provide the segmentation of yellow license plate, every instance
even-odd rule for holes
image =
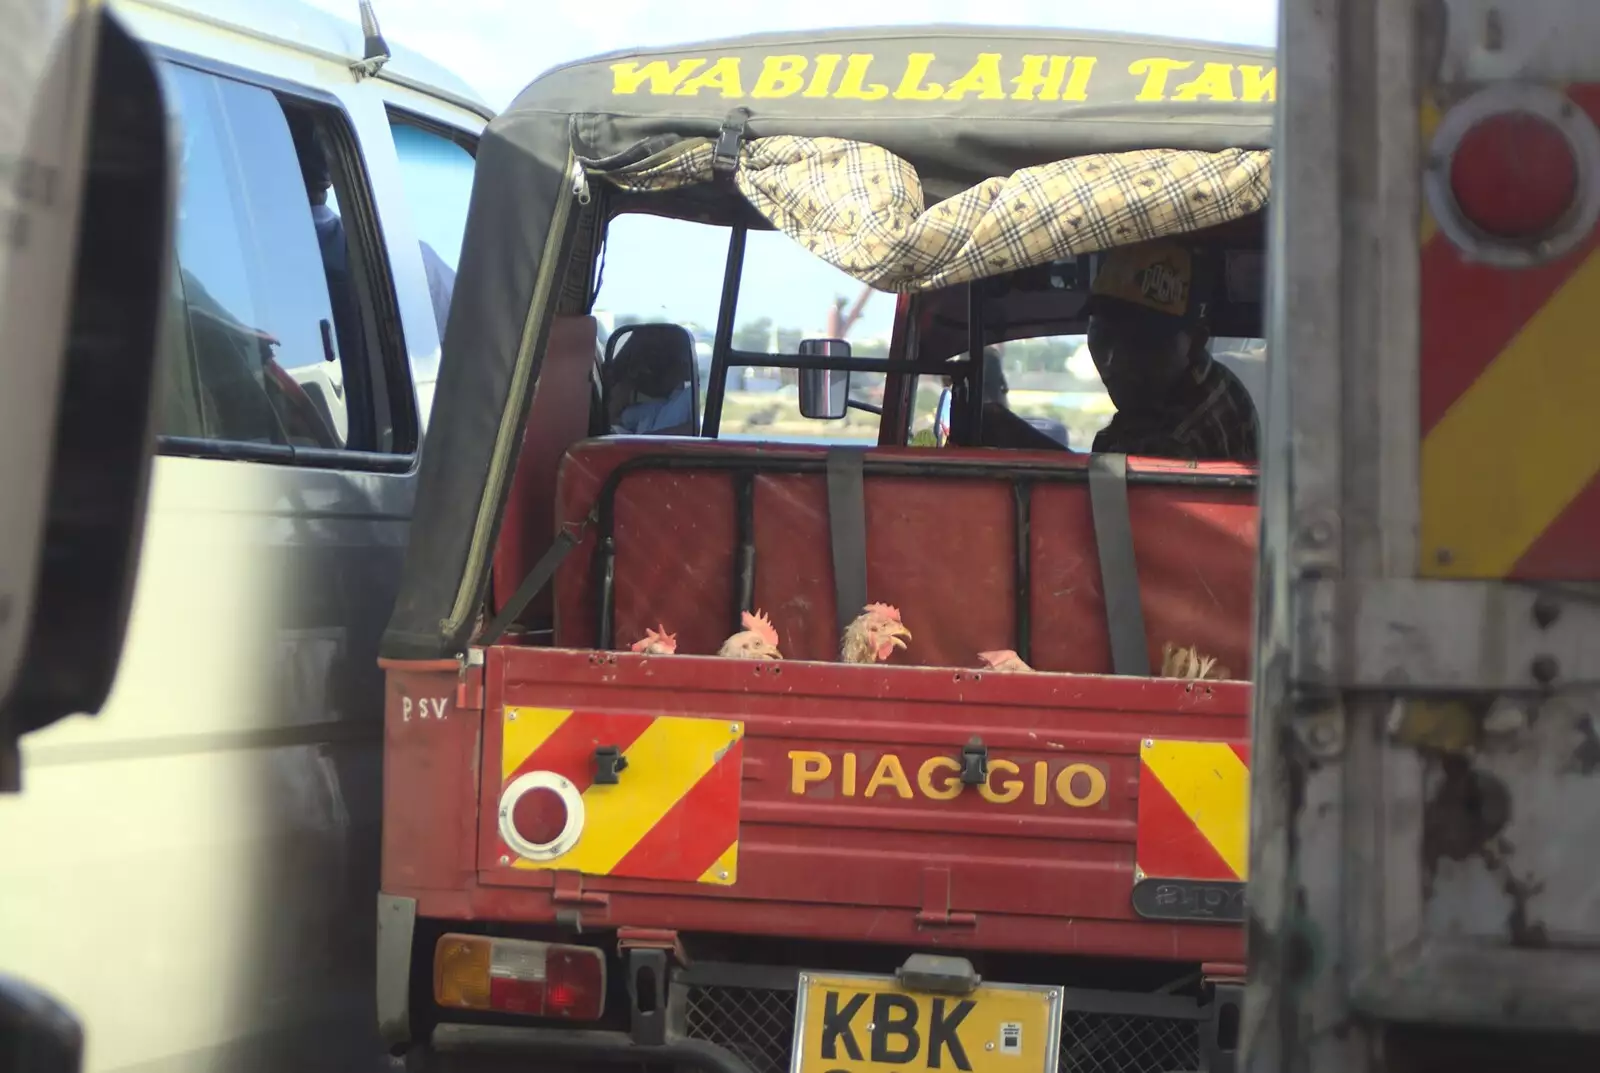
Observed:
[[[801,974],[799,981],[792,1073],[1056,1073],[1061,1025],[1062,992],[1058,987],[985,983],[966,995],[939,995],[905,990],[894,977],[850,974]]]

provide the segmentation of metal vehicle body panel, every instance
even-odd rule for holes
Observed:
[[[1588,3],[1289,1],[1282,6],[1281,182],[1273,206],[1274,273],[1259,616],[1251,886],[1251,979],[1242,1038],[1246,1068],[1261,1072],[1593,1067],[1600,987],[1593,854],[1594,691],[1600,672],[1594,484],[1600,438],[1587,400],[1598,368],[1592,334],[1600,20]],[[1560,149],[1531,168],[1530,136]],[[1542,182],[1564,183],[1552,201]]]
[[[87,1069],[376,1068],[385,1060],[371,1027],[372,894],[377,884],[382,684],[372,659],[397,583],[413,498],[415,460],[381,467],[307,466],[177,454],[167,444],[154,464],[146,537],[124,662],[114,693],[96,724],[70,719],[27,743],[28,794],[0,803],[0,943],[7,965],[47,985],[83,1015],[89,1030]],[[305,4],[150,4],[128,1],[115,9],[164,61],[336,107],[349,125],[378,224],[406,358],[405,408],[414,389],[425,417],[438,360],[438,330],[390,124],[390,108],[474,139],[489,112],[462,83],[410,54],[396,54],[392,77],[355,78],[349,64],[361,58],[359,31]]]

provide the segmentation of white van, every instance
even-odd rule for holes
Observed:
[[[112,0],[112,9],[157,54],[183,157],[164,387],[143,554],[121,673],[98,719],[69,718],[23,742],[24,792],[0,800],[0,968],[52,991],[88,1028],[86,1070],[354,1071],[386,1067],[373,1007],[374,897],[378,880],[383,681],[375,662],[379,635],[390,613],[408,529],[419,440],[432,394],[445,306],[467,214],[477,137],[492,112],[459,78],[396,46],[385,62],[357,24],[357,0],[346,22],[298,0]]]

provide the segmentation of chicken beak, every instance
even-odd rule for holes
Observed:
[[[890,636],[892,643],[902,649],[906,648],[908,643],[912,638],[912,634],[905,626],[896,624],[890,628]]]

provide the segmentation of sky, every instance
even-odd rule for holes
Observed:
[[[373,0],[386,39],[432,56],[477,88],[489,105],[501,109],[540,72],[562,63],[631,46],[661,46],[757,32],[911,23],[948,23],[1056,27],[1155,34],[1241,44],[1275,44],[1277,0],[1138,0],[1132,4],[1099,0],[931,0],[895,5],[874,5],[858,0],[409,0]],[[706,323],[715,319],[725,239],[693,225],[635,218],[613,227],[606,279],[597,308]],[[861,287],[836,270],[782,241],[768,244],[748,258],[739,321],[771,316],[784,326],[819,329],[834,295],[854,298]],[[876,295],[868,304],[855,336],[884,335],[893,309],[889,298]],[[359,0],[311,0],[317,5],[354,20]],[[660,273],[661,251],[670,251],[674,271]]]

